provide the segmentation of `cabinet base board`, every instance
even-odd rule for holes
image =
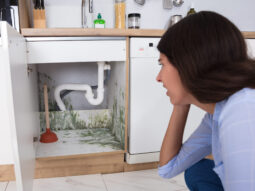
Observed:
[[[158,162],[143,163],[135,164],[129,164],[124,161],[124,152],[114,152],[110,153],[104,153],[85,155],[70,156],[61,158],[62,157],[49,158],[45,158],[37,159],[36,162],[35,174],[35,178],[46,178],[57,177],[72,176],[92,174],[104,174],[113,173],[134,171],[141,170],[154,169],[158,167]],[[10,164],[11,165],[0,165],[0,182],[7,181],[11,181],[15,180],[14,165]],[[205,157],[213,160],[212,155]]]
[[[69,157],[65,157],[61,159],[60,157],[56,158],[49,158],[37,159],[36,161],[35,178],[47,178],[54,177],[73,176],[77,175],[96,174],[100,173],[101,174],[109,173],[122,172],[124,164],[124,153],[122,150],[121,152],[103,153],[84,155],[80,155]]]
[[[14,165],[12,164],[8,164],[10,165],[0,165],[0,180],[1,182],[6,181],[11,181],[15,180]]]
[[[63,157],[56,157],[44,158],[36,159],[35,178],[46,178],[57,177],[72,176],[92,174],[106,174],[111,173],[126,172],[138,170],[144,170],[148,169],[157,168],[157,162],[149,163],[133,164],[131,165],[124,162],[124,151],[119,152],[105,153],[92,154]],[[15,180],[14,165],[13,164],[9,165],[0,165],[0,181],[11,181]]]
[[[124,172],[135,171],[142,170],[153,169],[158,168],[158,166],[159,162],[150,162],[148,163],[143,163],[135,164],[131,164],[125,163],[124,166]]]

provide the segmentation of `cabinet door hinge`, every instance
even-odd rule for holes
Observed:
[[[38,137],[33,137],[33,142],[38,142]]]
[[[31,67],[27,66],[27,73],[29,77],[29,74],[33,72],[33,69]]]

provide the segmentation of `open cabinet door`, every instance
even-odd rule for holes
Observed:
[[[7,95],[8,113],[10,120],[11,140],[13,148],[14,163],[17,189],[19,191],[32,191],[35,161],[35,157],[33,145],[33,131],[36,125],[33,119],[35,111],[31,102],[32,98],[29,83],[29,77],[27,71],[26,45],[25,38],[5,22],[0,22],[1,30],[1,42],[0,46],[1,52],[1,68],[3,68],[6,81],[4,89],[0,91],[8,94]]]

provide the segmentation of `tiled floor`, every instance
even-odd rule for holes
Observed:
[[[7,186],[8,182],[0,182],[0,191],[5,191],[5,190]]]
[[[56,178],[42,179],[34,179],[34,187],[33,191],[96,191],[153,191],[157,190],[164,191],[188,191],[184,181],[183,174],[181,174],[176,177],[172,179],[164,179],[158,176],[157,169],[147,170],[128,172],[122,173],[108,174],[100,175],[102,174],[89,175],[77,176]],[[16,191],[16,187],[15,182],[11,182],[7,183],[1,182],[0,185],[0,191]]]

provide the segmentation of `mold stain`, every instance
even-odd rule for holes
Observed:
[[[101,147],[110,147],[117,150],[124,149],[125,137],[125,109],[124,105],[125,95],[123,90],[119,86],[118,91],[118,96],[114,96],[114,101],[112,109],[98,110],[73,110],[70,98],[64,99],[64,104],[66,105],[67,111],[58,111],[59,109],[56,103],[53,98],[53,91],[55,88],[55,83],[53,79],[45,74],[39,73],[38,71],[39,94],[40,106],[40,128],[41,132],[44,132],[46,128],[43,98],[43,84],[47,82],[48,86],[49,98],[49,106],[50,126],[51,130],[56,131],[68,131],[64,135],[65,138],[70,138],[75,135],[67,130],[83,130],[78,132],[75,136],[79,144],[86,144],[97,145]],[[68,141],[63,141],[64,144]],[[115,85],[118,87],[116,82]]]

